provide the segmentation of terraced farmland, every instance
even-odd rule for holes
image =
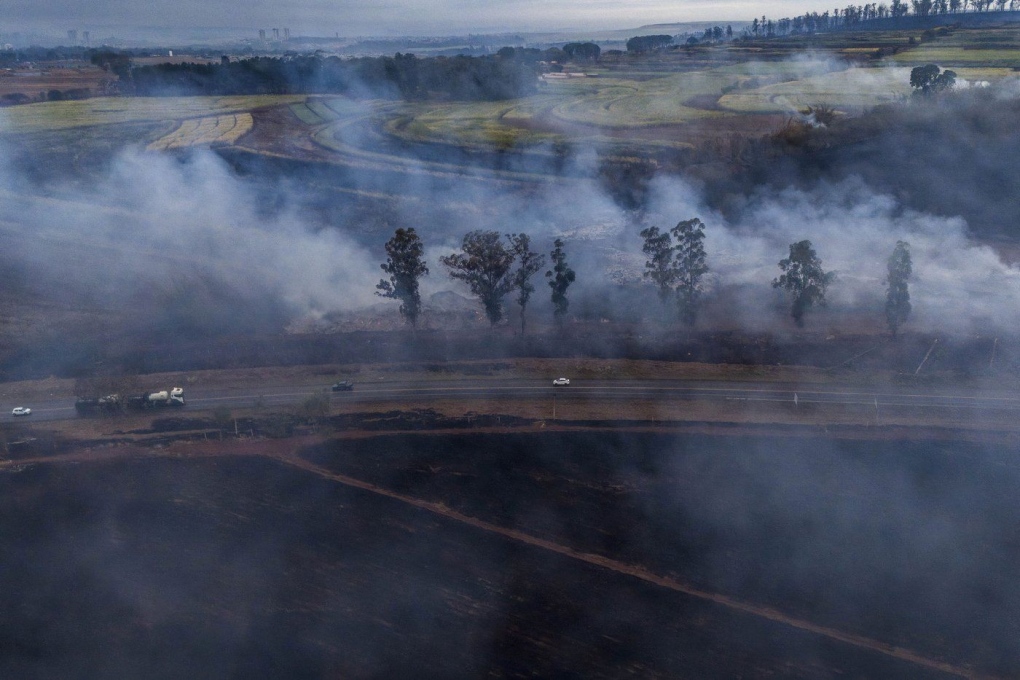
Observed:
[[[912,49],[902,51],[891,57],[893,62],[905,65],[914,65],[932,63],[945,67],[968,66],[980,66],[1004,68],[1020,68],[1020,32],[1015,29],[989,30],[961,30],[929,42],[925,42]]]
[[[851,111],[902,100],[910,95],[910,68],[889,66],[877,68],[850,68],[846,70],[767,86],[747,91],[728,94],[720,98],[719,105],[727,110],[739,113],[793,113],[814,105],[824,104],[840,110]],[[1010,69],[978,68],[956,68],[959,81],[986,82],[1012,77]]]
[[[219,144],[232,144],[253,128],[253,118],[251,113],[242,113],[185,120],[178,128],[171,133],[148,145],[149,150],[162,151],[181,148]]]
[[[385,125],[385,132],[412,142],[441,143],[483,148],[519,148],[556,140],[560,135],[530,130],[523,125],[550,108],[550,104],[542,101],[538,96],[522,102],[495,102],[443,104],[412,108],[409,114],[390,119]]]
[[[305,102],[305,95],[260,95],[224,97],[122,97],[98,98],[76,101],[47,102],[7,108],[0,111],[0,129],[13,133],[21,133],[136,122],[180,120],[249,112],[261,108]]]
[[[369,102],[363,102],[343,97],[332,97],[328,98],[310,98],[301,102],[290,104],[289,108],[301,122],[311,126],[315,126],[336,121],[342,119],[366,115],[373,110],[373,104]]]

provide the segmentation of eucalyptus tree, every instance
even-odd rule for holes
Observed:
[[[835,280],[835,273],[823,271],[821,262],[808,239],[789,245],[789,256],[778,263],[779,268],[785,273],[773,280],[772,287],[787,290],[792,297],[791,315],[798,327],[803,327],[803,317],[806,310],[816,305],[824,306],[827,287]]]
[[[693,326],[697,317],[703,292],[702,279],[709,269],[706,263],[706,255],[704,247],[704,224],[697,217],[679,223],[670,231],[676,243],[673,247],[673,262],[677,273],[676,294],[681,319],[689,326]]]
[[[641,230],[640,235],[644,238],[643,251],[649,258],[646,262],[644,276],[656,285],[661,300],[665,303],[675,302],[681,319],[686,325],[693,325],[696,320],[703,291],[702,280],[709,269],[706,263],[704,224],[697,217],[679,223],[668,232],[662,232],[655,226]]]
[[[899,240],[887,262],[888,275],[886,282],[888,287],[885,311],[888,325],[894,338],[899,328],[908,318],[912,308],[910,303],[909,282],[912,275],[912,262],[908,242]]]
[[[422,241],[413,228],[404,229],[400,227],[385,245],[387,260],[380,267],[389,276],[389,280],[382,279],[376,287],[378,296],[399,300],[401,304],[399,309],[401,317],[415,329],[421,312],[421,301],[419,289],[419,280],[429,272],[424,256],[424,247]]]
[[[526,307],[535,289],[530,280],[545,265],[545,256],[531,250],[530,236],[523,234],[511,234],[507,236],[511,250],[517,263],[517,267],[512,274],[512,284],[517,293],[517,302],[520,307],[521,333],[524,334],[526,323]]]
[[[564,244],[561,239],[555,239],[554,248],[550,255],[553,265],[553,269],[546,272],[545,276],[549,279],[548,284],[552,290],[551,299],[554,306],[554,317],[560,325],[569,310],[569,301],[566,295],[569,287],[575,281],[576,277],[575,271],[568,266],[566,259],[566,255],[563,249]]]
[[[441,257],[440,261],[448,270],[451,278],[465,282],[473,294],[481,301],[490,324],[494,326],[504,318],[502,299],[514,288],[514,280],[510,272],[515,259],[515,254],[512,249],[507,249],[498,231],[475,230],[465,235],[462,242],[461,252]]]

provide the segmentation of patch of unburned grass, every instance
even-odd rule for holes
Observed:
[[[730,93],[720,98],[719,105],[733,111],[747,113],[767,113],[800,111],[810,106],[821,104],[843,109],[858,109],[901,100],[910,93],[908,68],[854,68],[793,81],[769,85],[748,91]]]
[[[961,65],[1009,68],[1020,67],[1020,49],[972,49],[956,46],[945,46],[937,44],[926,45],[916,49],[900,52],[890,58],[897,63],[914,65],[932,63],[945,67]]]
[[[163,150],[220,144],[233,144],[253,127],[253,117],[249,112],[240,114],[210,117],[186,120],[174,131],[149,145],[148,150]]]
[[[387,122],[384,128],[387,133],[411,141],[449,144],[472,147],[504,149],[527,147],[551,140],[555,135],[541,133],[513,125],[534,115],[536,108],[528,108],[502,102],[431,105],[426,107],[414,107]]]
[[[159,121],[180,120],[246,112],[262,108],[300,103],[307,98],[303,95],[261,95],[226,97],[145,97],[99,98],[75,101],[47,102],[0,109],[0,128],[7,132],[32,132],[145,121]]]
[[[613,80],[599,80],[586,91],[574,87],[573,96],[552,108],[552,116],[566,122],[618,128],[680,124],[718,114],[713,111],[685,106],[684,102],[700,95],[719,95],[724,87],[735,85],[740,80],[736,75],[717,71],[695,71],[658,78],[626,81],[618,78]],[[549,86],[550,93],[556,93],[562,84],[557,82]],[[566,91],[559,91],[560,96],[567,95]],[[562,85],[570,86],[570,80]]]
[[[791,113],[821,104],[844,110],[856,110],[901,101],[911,94],[909,66],[886,66],[873,68],[851,68],[843,71],[731,93],[720,98],[719,105],[729,110],[745,113]],[[1009,69],[997,68],[957,68],[958,80],[976,82],[993,82],[1013,75]]]

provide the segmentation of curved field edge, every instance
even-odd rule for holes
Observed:
[[[186,120],[173,132],[149,144],[147,148],[151,151],[159,151],[198,146],[220,144],[232,144],[253,128],[253,117],[251,113],[245,113]]]
[[[259,95],[255,96],[202,97],[98,98],[75,101],[47,102],[0,109],[0,132],[20,133],[136,122],[180,120],[249,112],[259,109],[304,102],[308,98],[304,95]]]
[[[320,128],[311,134],[311,139],[318,145],[337,154],[339,160],[358,166],[374,169],[396,170],[436,176],[465,175],[496,180],[535,182],[547,182],[553,176],[539,173],[520,172],[489,169],[463,164],[423,160],[413,157],[367,150],[354,144],[364,138],[364,130],[352,131],[354,125],[361,124],[372,124],[371,120],[367,117],[362,119],[336,121]]]

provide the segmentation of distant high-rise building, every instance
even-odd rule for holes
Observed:
[[[278,41],[280,38],[280,33],[278,28],[273,28],[272,31],[274,40]]]
[[[290,37],[290,32],[289,28],[284,28],[284,39],[289,41]]]
[[[83,34],[83,38],[85,46],[90,46],[90,31],[84,31]]]
[[[266,37],[266,33],[265,29],[260,29],[259,32],[259,37],[260,41],[265,41]]]
[[[69,45],[76,45],[78,40],[77,34],[77,30],[72,29],[67,31],[67,35],[69,43]]]

